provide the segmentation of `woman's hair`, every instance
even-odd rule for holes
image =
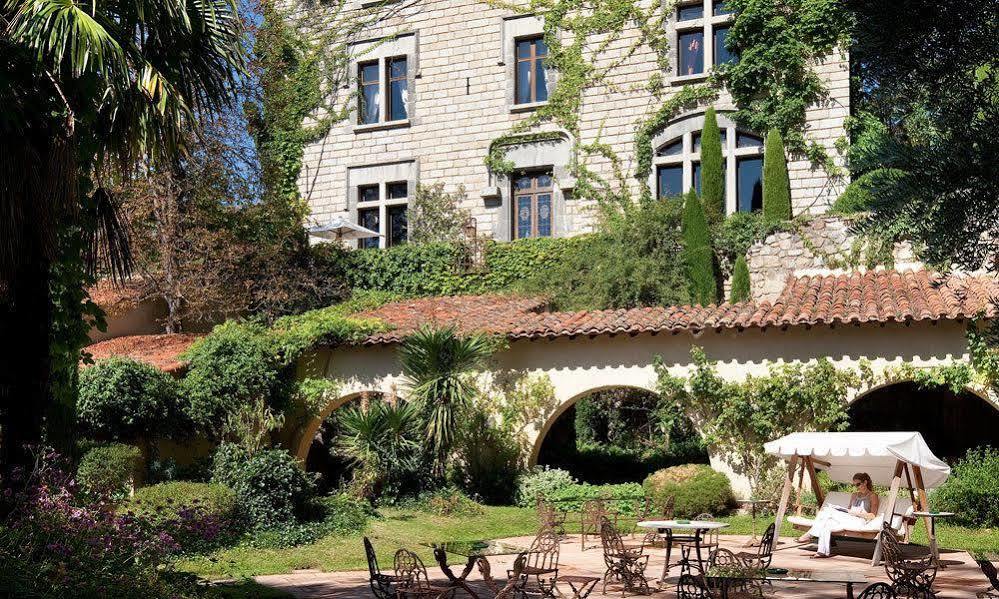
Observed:
[[[873,490],[873,482],[870,476],[866,473],[861,472],[853,475],[852,479],[865,483],[868,490]]]

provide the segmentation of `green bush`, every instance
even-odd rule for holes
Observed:
[[[484,511],[482,505],[470,498],[458,488],[452,486],[422,493],[417,497],[400,503],[405,507],[440,516],[455,517],[481,515]]]
[[[238,500],[234,491],[225,485],[214,483],[206,483],[183,481],[172,481],[139,488],[132,497],[121,506],[123,510],[130,511],[149,520],[154,525],[169,520],[177,519],[179,510],[196,507],[207,515],[228,520],[234,519],[238,513]]]
[[[129,441],[181,430],[186,428],[178,402],[177,384],[172,377],[150,365],[126,358],[112,357],[83,369],[80,375],[77,409],[78,419],[84,430],[97,438]]]
[[[466,491],[481,500],[494,505],[505,505],[511,502],[515,489],[515,482],[522,469],[522,449],[515,438],[507,432],[492,425],[488,414],[480,412],[466,415],[467,421],[460,434],[457,455],[460,466],[451,469],[448,477]]]
[[[242,406],[251,404],[261,398],[271,398],[280,381],[278,363],[265,327],[255,324],[229,321],[215,327],[210,335],[195,343],[186,354],[189,364],[188,372],[181,383],[187,402],[190,419],[203,430],[212,435],[219,435],[229,416]]]
[[[930,503],[934,509],[952,511],[957,514],[955,521],[966,526],[994,528],[999,527],[999,449],[988,447],[972,449],[955,465],[948,481],[934,492]]]
[[[567,471],[555,468],[549,468],[537,465],[534,469],[517,477],[514,501],[519,507],[534,507],[539,496],[548,497],[565,487],[574,485],[579,482]]]
[[[664,469],[656,472],[646,478],[643,484],[646,495],[658,502],[665,502],[670,495],[675,498],[675,514],[679,517],[694,517],[702,513],[709,513],[715,516],[720,516],[730,511],[736,504],[729,480],[724,474],[715,471],[705,464],[688,464]]]
[[[560,509],[576,512],[580,510],[584,501],[594,499],[606,499],[608,506],[619,514],[629,516],[635,514],[634,508],[637,502],[643,499],[645,495],[642,485],[635,483],[628,483],[597,485],[585,483],[563,486],[546,496],[551,501],[555,502]]]
[[[701,195],[704,206],[705,213],[709,221],[717,222],[724,218],[725,212],[725,186],[724,163],[720,131],[714,107],[708,107],[704,116],[704,123],[701,134]]]
[[[77,468],[77,482],[82,490],[89,495],[120,499],[128,495],[132,488],[134,477],[139,468],[142,456],[138,447],[116,443],[93,447],[83,455]]]
[[[773,128],[768,133],[765,140],[763,174],[763,213],[766,220],[779,221],[789,220],[792,216],[790,189],[784,145],[780,132]]]
[[[730,301],[733,303],[748,301],[751,295],[750,284],[750,275],[745,256],[739,256],[735,263],[731,283]]]
[[[213,458],[212,482],[224,484],[235,491],[241,509],[250,524],[257,527],[266,527],[292,523],[306,514],[306,506],[315,494],[315,477],[303,470],[296,459],[288,451],[276,449],[261,450],[251,455],[238,446],[230,443],[222,443]]]
[[[693,463],[707,463],[707,451],[698,437],[671,442],[668,448],[659,447],[638,449],[600,443],[577,443],[576,447],[568,447],[566,451],[550,451],[546,455],[546,462],[553,466],[564,469],[591,484],[610,484],[641,480],[657,470],[672,466]]]
[[[702,305],[713,304],[717,299],[717,284],[714,267],[714,259],[708,225],[702,204],[695,192],[692,190],[685,195],[682,230],[684,245],[683,254],[692,302]]]
[[[314,543],[322,538],[332,535],[342,536],[363,532],[370,518],[374,515],[369,503],[344,495],[337,495],[319,498],[314,498],[306,502],[302,522],[288,522],[256,530],[241,543],[246,546],[267,549],[276,549]]]

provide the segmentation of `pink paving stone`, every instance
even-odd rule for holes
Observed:
[[[838,541],[834,558],[819,560],[810,559],[815,546],[802,546],[791,539],[783,538],[774,555],[773,565],[777,567],[834,570],[853,570],[863,573],[870,583],[887,580],[883,568],[870,566],[873,543],[856,541]],[[286,591],[297,597],[313,599],[323,598],[348,599],[372,597],[368,584],[367,572],[324,572],[309,570],[282,575],[260,576],[255,579],[259,583]],[[955,552],[944,550],[940,557],[949,567],[939,572],[934,587],[941,599],[974,599],[977,593],[988,587],[988,582],[973,559],[965,552]],[[598,538],[589,543],[586,550],[580,550],[579,535],[569,535],[562,543],[560,553],[560,573],[602,576],[604,569]],[[777,583],[769,594],[782,599],[831,599],[846,597],[846,585],[826,584],[791,584]],[[661,549],[653,549],[648,570],[652,578],[657,579],[662,570],[665,552]],[[615,584],[610,584],[603,595],[599,583],[590,598],[621,597],[621,587]],[[469,580],[482,599],[492,599],[492,594],[474,571]],[[734,550],[745,550],[741,546],[748,538],[743,536],[722,536],[721,545]],[[494,574],[502,574],[512,561],[512,557],[490,559]],[[435,563],[427,563],[430,579],[445,580]],[[675,590],[668,587],[652,596],[657,599],[675,598]],[[504,540],[525,547],[530,544],[531,537],[518,537]],[[466,599],[467,595],[459,590],[457,599]],[[863,585],[858,585],[853,591],[859,596]],[[670,574],[675,578],[678,572],[675,567]],[[456,555],[455,563],[464,560]],[[675,551],[671,561],[677,560]]]

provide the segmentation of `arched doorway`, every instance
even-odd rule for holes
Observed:
[[[929,446],[938,457],[952,463],[972,448],[987,445],[999,447],[999,410],[989,402],[970,391],[956,393],[945,387],[926,388],[910,381],[883,386],[861,396],[852,403],[849,409],[849,430],[866,432],[887,431],[919,431]]]
[[[305,458],[305,471],[318,473],[320,476],[318,484],[323,493],[330,492],[350,481],[353,470],[349,460],[336,451],[336,441],[339,436],[345,434],[338,415],[342,408],[350,406],[357,407],[366,402],[376,402],[384,400],[381,392],[364,392],[354,395],[331,411],[322,421],[312,438],[310,447]]]
[[[668,432],[662,420],[660,398],[657,394],[641,388],[620,386],[596,390],[580,395],[560,412],[543,434],[537,456],[537,464],[565,469],[581,481],[595,484],[629,482],[640,482],[651,472],[675,464],[696,462],[707,463],[708,456],[693,425],[686,419],[675,422]]]

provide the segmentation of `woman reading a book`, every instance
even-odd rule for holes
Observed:
[[[858,473],[853,476],[852,481],[855,491],[851,494],[848,508],[840,506],[824,506],[816,516],[815,522],[807,533],[801,536],[798,541],[804,543],[814,538],[818,540],[818,548],[814,558],[825,558],[830,557],[831,545],[831,537],[834,532],[850,528],[857,528],[876,518],[880,503],[879,496],[872,490],[873,484],[871,477],[866,473]]]

